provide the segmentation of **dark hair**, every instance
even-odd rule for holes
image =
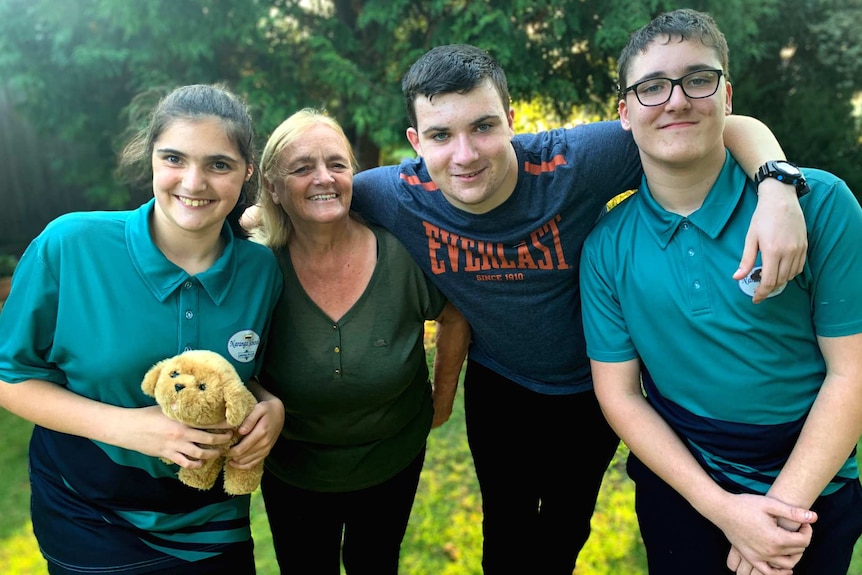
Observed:
[[[152,178],[151,158],[155,142],[168,127],[177,120],[198,119],[209,117],[217,118],[223,123],[227,137],[235,143],[243,159],[249,164],[255,164],[255,141],[252,121],[246,105],[240,98],[221,85],[208,85],[198,84],[176,88],[160,100],[148,117],[148,124],[140,129],[128,143],[121,154],[119,171],[126,179],[140,184]],[[258,183],[258,170],[254,169],[250,180],[243,184],[237,203],[226,219],[236,237],[246,238],[250,235],[238,222],[247,207],[255,202]],[[146,93],[139,96],[145,99]]]
[[[624,90],[628,83],[628,75],[632,59],[639,54],[645,53],[652,42],[657,41],[668,43],[674,41],[681,42],[689,40],[699,41],[704,45],[715,50],[725,76],[729,75],[728,47],[725,37],[711,16],[705,13],[690,9],[681,9],[661,14],[631,35],[618,60],[619,91]]]
[[[436,47],[428,51],[413,64],[402,79],[402,92],[406,102],[408,119],[412,127],[418,128],[415,110],[415,98],[424,95],[430,99],[439,94],[454,93],[464,94],[475,88],[487,78],[491,79],[500,97],[506,112],[510,109],[510,97],[505,73],[496,61],[485,51],[472,45],[454,44]]]

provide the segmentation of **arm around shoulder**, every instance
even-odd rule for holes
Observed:
[[[738,270],[733,275],[734,280],[742,279],[754,269],[758,250],[761,254],[762,267],[761,280],[753,298],[754,303],[760,303],[773,291],[792,279],[802,271],[806,257],[807,247],[807,232],[804,219],[794,186],[782,183],[772,178],[767,178],[758,186],[758,205],[750,224]],[[727,119],[724,132],[725,146],[750,177],[754,176],[761,165],[770,160],[784,159],[785,155],[777,140],[767,126],[755,118],[731,115]]]

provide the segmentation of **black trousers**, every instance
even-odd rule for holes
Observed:
[[[346,574],[351,575],[397,575],[401,546],[414,500],[425,455],[424,448],[409,466],[390,479],[378,485],[356,491],[327,493],[301,489],[284,482],[268,471],[264,472],[261,487],[272,535],[277,560],[283,575],[339,575],[342,556]]]
[[[636,508],[641,532],[646,548],[650,575],[689,575],[694,564],[698,575],[731,575],[725,564],[731,547],[721,530],[701,515],[681,496],[633,455],[629,456],[628,471],[636,486]],[[857,480],[830,495],[819,497],[811,508],[818,513],[818,520],[812,525],[814,532],[811,543],[793,570],[794,575],[847,575],[854,545],[862,532],[862,486]]]
[[[553,396],[532,392],[473,361],[468,361],[464,387],[466,428],[483,501],[483,567],[485,575],[510,574],[572,575],[578,554],[590,535],[590,521],[604,473],[620,442],[608,425],[592,392]]]

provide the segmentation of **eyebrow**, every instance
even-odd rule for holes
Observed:
[[[295,157],[288,160],[287,166],[291,166],[301,164],[314,163],[317,159],[317,155],[306,154],[304,155]],[[333,153],[323,157],[326,162],[337,161],[341,161],[347,164],[350,164],[349,157],[341,153]]]
[[[684,68],[682,76],[684,76],[690,73],[705,70],[720,69],[721,66],[717,67],[701,63],[690,65]],[[636,81],[629,83],[632,85],[645,81],[658,78],[669,78],[667,72],[663,71],[656,71],[645,75]]]
[[[204,158],[207,162],[224,161],[230,163],[239,163],[239,160],[230,155],[216,154],[217,155],[205,156]],[[165,155],[175,155],[183,157],[188,157],[188,154],[171,148],[159,148],[155,150],[158,154]]]
[[[487,114],[477,118],[470,123],[471,126],[475,126],[491,122],[500,122],[500,116],[495,114]],[[436,132],[446,132],[450,131],[450,128],[443,126],[430,126],[421,132],[425,135]]]

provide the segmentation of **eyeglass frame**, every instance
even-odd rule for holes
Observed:
[[[678,78],[674,79],[663,77],[648,78],[632,85],[621,91],[621,95],[624,99],[628,92],[634,92],[636,98],[641,105],[647,107],[656,107],[666,104],[672,96],[674,87],[679,86],[687,99],[703,99],[711,97],[717,93],[722,77],[727,75],[720,69],[700,69],[688,73]],[[708,95],[702,96],[690,96],[686,91],[683,84],[683,80],[694,74],[702,73],[709,72],[717,73],[718,75],[714,91]],[[646,104],[641,101],[638,93],[637,88],[644,83],[657,81],[658,80],[666,80],[670,82],[670,88],[667,99],[661,102],[654,104]]]

